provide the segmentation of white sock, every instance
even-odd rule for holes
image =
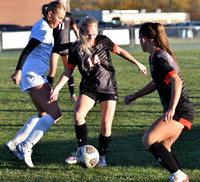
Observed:
[[[28,136],[36,124],[40,118],[39,119],[38,115],[36,115],[34,116],[28,120],[16,135],[11,141],[15,144],[17,145],[18,144],[24,141]]]
[[[35,126],[32,130],[27,138],[24,142],[29,149],[33,147],[43,136],[47,131],[55,122],[55,120],[48,114],[46,114],[46,115],[39,119],[39,120]]]

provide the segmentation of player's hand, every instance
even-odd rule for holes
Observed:
[[[59,92],[54,89],[52,93],[50,95],[50,101],[52,102],[57,100],[58,98]]]
[[[172,120],[175,113],[175,109],[170,108],[170,109],[167,110],[163,115],[163,120],[168,123],[168,121]]]
[[[125,104],[128,105],[135,100],[136,100],[136,98],[134,94],[130,95],[125,96],[124,101]]]
[[[21,70],[16,70],[14,74],[13,73],[11,77],[13,81],[16,85],[18,85],[21,79]]]
[[[145,77],[147,73],[146,66],[144,66],[144,65],[140,63],[137,65],[140,72],[144,74]]]

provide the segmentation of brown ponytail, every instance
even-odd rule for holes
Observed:
[[[158,47],[162,49],[171,55],[175,61],[177,65],[179,65],[178,64],[175,59],[175,57],[173,53],[170,48],[167,36],[165,32],[164,26],[163,25],[159,23],[154,23],[148,22],[143,24],[142,24],[140,28],[140,34],[147,38],[147,39],[151,41],[155,41]]]
[[[167,52],[175,59],[175,57],[170,48],[168,40],[166,35],[165,30],[162,24],[158,23],[153,23],[153,27],[155,27],[157,35],[156,38],[157,36],[157,41],[156,41],[159,47]]]
[[[48,12],[51,11],[54,13],[58,10],[56,9],[61,9],[65,10],[65,9],[64,5],[57,1],[53,1],[48,4],[44,4],[42,7],[42,13],[44,17],[45,20],[49,22]]]
[[[44,19],[47,19],[48,13],[48,4],[44,4],[42,7],[42,13],[44,17]]]
[[[175,58],[169,46],[169,43],[166,35],[165,30],[162,24],[158,23],[154,23],[149,22],[142,24],[140,28],[140,33],[144,36],[149,39],[151,39],[157,43],[158,47],[159,47],[167,52],[175,59]]]

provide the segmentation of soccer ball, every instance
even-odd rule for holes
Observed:
[[[98,151],[94,146],[90,145],[85,145],[79,148],[78,149],[76,153],[76,155],[77,163],[81,166],[87,168],[91,168],[95,166],[96,166],[99,160],[99,155]]]

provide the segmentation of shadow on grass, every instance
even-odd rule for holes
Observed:
[[[21,109],[0,109],[1,112],[9,112],[7,113],[12,112],[20,112],[25,113],[23,112],[30,113],[28,112],[33,113],[33,112],[37,113],[37,111],[33,109],[34,110],[30,109],[25,109],[27,110]],[[161,113],[161,110],[157,111],[140,110],[139,111],[129,110],[127,110],[123,111],[119,110],[116,110],[115,113],[122,113],[126,112],[131,113]],[[72,110],[62,110],[62,114],[67,113],[72,113],[74,112],[73,108]],[[91,110],[90,113],[101,113],[101,111],[97,110]]]
[[[142,145],[141,139],[144,132],[148,126],[144,125],[134,126],[121,126],[113,125],[112,133],[112,138],[106,160],[107,160],[108,166],[112,167],[117,166],[125,167],[134,166],[150,167],[155,167],[161,168],[157,161],[153,157],[150,152],[145,149]],[[71,155],[71,152],[75,152],[77,148],[73,126],[54,125],[42,139],[39,143],[34,146],[33,150],[32,159],[36,169],[41,165],[66,165],[64,161],[67,157]],[[193,126],[192,131],[184,131],[176,142],[172,148],[177,155],[181,164],[182,168],[191,170],[196,169],[200,169],[199,163],[200,163],[199,155],[200,149],[200,139],[199,134],[200,126]],[[5,148],[3,143],[0,146],[0,159],[1,163],[0,168],[3,169],[14,169],[18,168],[19,169],[26,170],[26,166],[23,162],[15,160]],[[93,125],[88,125],[89,134],[88,143],[98,148],[98,144],[99,126]],[[96,137],[90,137],[90,132],[95,133]],[[48,140],[50,142],[45,142]]]

